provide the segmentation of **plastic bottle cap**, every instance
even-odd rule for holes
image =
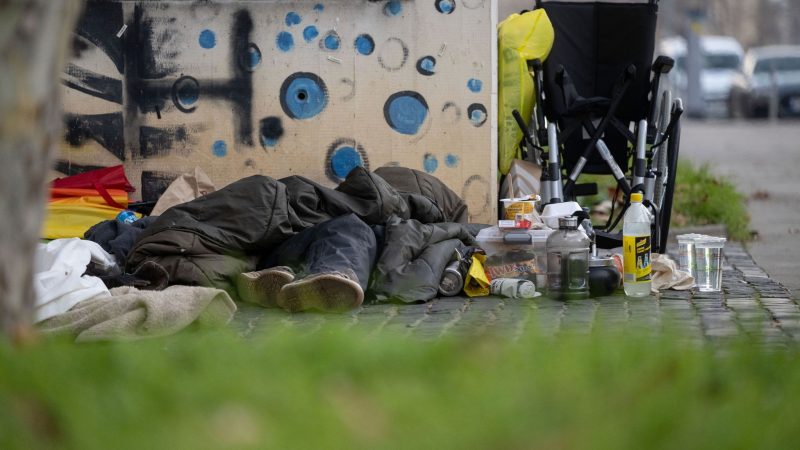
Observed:
[[[631,193],[630,197],[630,201],[632,202],[636,202],[641,203],[643,199],[643,197],[641,193]]]
[[[577,217],[573,216],[564,216],[558,218],[559,224],[559,229],[577,229],[578,223]]]

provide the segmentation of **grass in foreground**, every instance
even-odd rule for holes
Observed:
[[[310,336],[281,334],[244,341],[227,332],[193,333],[139,343],[78,345],[56,340],[19,350],[0,345],[0,449],[64,448],[87,449],[228,448],[545,448],[574,449],[795,448],[799,421],[795,405],[800,398],[800,361],[796,352],[765,353],[743,345],[716,353],[669,339],[654,340],[627,336],[559,336],[558,340],[526,336],[516,343],[490,337],[430,342],[384,336],[373,339],[351,333],[317,332]]]

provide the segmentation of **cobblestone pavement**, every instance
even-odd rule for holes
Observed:
[[[724,251],[723,291],[719,293],[705,293],[694,291],[663,291],[660,295],[642,299],[614,296],[584,301],[563,302],[541,297],[532,300],[504,299],[495,297],[473,298],[458,297],[440,298],[424,304],[403,305],[391,304],[368,305],[346,314],[299,313],[292,315],[281,310],[242,305],[233,322],[235,329],[244,337],[259,331],[291,330],[302,333],[316,332],[336,327],[361,331],[369,335],[395,333],[425,339],[434,339],[444,336],[464,336],[492,332],[516,339],[529,330],[552,336],[562,333],[590,333],[596,330],[621,330],[654,334],[673,332],[691,341],[720,343],[747,336],[767,347],[785,347],[800,340],[800,309],[783,286],[770,278],[739,243],[727,243]]]

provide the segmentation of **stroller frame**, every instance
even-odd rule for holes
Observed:
[[[536,0],[536,8],[544,8],[552,20],[556,35],[553,50],[545,63],[535,60],[528,63],[533,80],[536,104],[531,122],[532,134],[519,113],[513,114],[523,131],[522,146],[542,165],[541,194],[543,205],[574,200],[576,196],[597,194],[597,184],[577,184],[581,173],[612,175],[626,202],[618,215],[614,217],[613,199],[611,214],[605,226],[595,228],[598,248],[613,248],[621,246],[621,232],[613,232],[630,204],[630,193],[643,193],[644,205],[653,213],[652,238],[654,252],[665,251],[669,229],[681,132],[680,120],[684,109],[681,99],[673,99],[669,91],[660,92],[660,78],[672,69],[675,61],[662,55],[652,61],[658,0],[570,0]],[[599,69],[569,53],[576,48],[585,53],[584,47],[593,47],[598,66],[601,56],[614,62]],[[576,17],[597,28],[598,35],[602,27],[606,37],[591,34],[582,29],[571,36],[567,26]],[[611,50],[602,48],[602,40],[615,33],[630,41],[632,36],[641,35],[641,43],[614,47],[614,35],[610,40]],[[614,25],[613,14],[621,14],[624,24],[636,29],[632,33]],[[615,81],[608,79],[614,69],[620,69]],[[589,66],[589,77],[579,71]],[[631,24],[631,18],[641,18],[640,23]],[[577,67],[570,67],[564,63],[570,60]],[[577,42],[581,36],[592,42]],[[626,174],[630,161],[631,174]]]

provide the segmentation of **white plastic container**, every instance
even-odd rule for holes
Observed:
[[[631,204],[625,214],[623,221],[623,286],[626,295],[632,297],[645,297],[651,295],[651,216],[642,203],[642,194],[634,192],[631,196]]]
[[[555,230],[559,228],[558,219],[565,216],[570,216],[575,212],[583,210],[577,202],[562,202],[560,203],[553,203],[545,206],[540,217],[543,223],[548,227]]]
[[[544,286],[547,272],[546,241],[553,230],[532,230],[504,231],[495,226],[481,230],[476,239],[479,245],[487,254],[485,269],[488,275],[493,278],[514,278],[527,279],[536,283],[537,287]]]

